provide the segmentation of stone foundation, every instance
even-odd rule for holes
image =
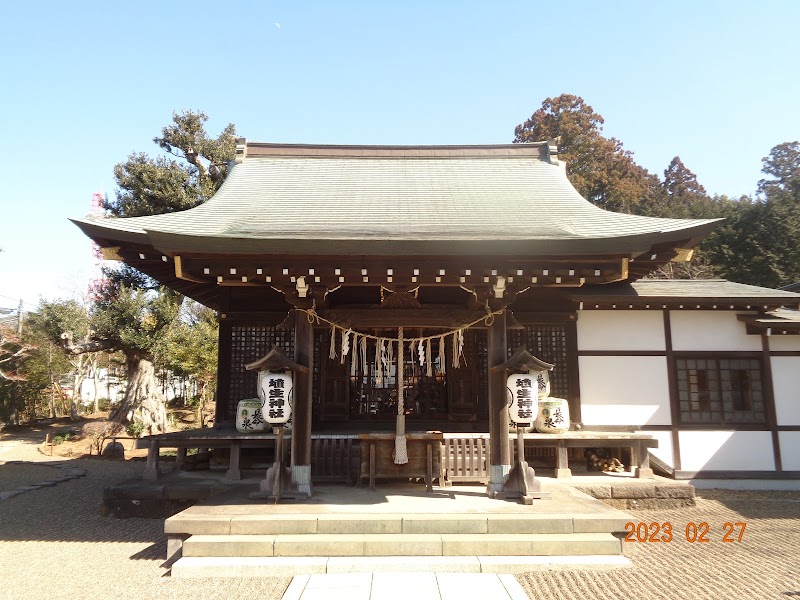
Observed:
[[[575,486],[578,490],[604,502],[612,507],[623,510],[648,509],[669,509],[695,506],[695,488],[689,484],[679,483],[658,484],[650,483],[632,483],[618,484],[610,483]]]

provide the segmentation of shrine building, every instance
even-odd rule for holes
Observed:
[[[322,457],[311,442],[316,437],[396,435],[402,417],[407,435],[435,431],[459,439],[487,439],[488,482],[498,490],[512,465],[505,372],[501,369],[519,348],[554,367],[550,374],[551,396],[567,400],[572,431],[645,433],[658,442],[650,451],[675,478],[800,478],[800,294],[717,280],[661,280],[644,278],[666,263],[690,260],[696,245],[718,224],[718,220],[665,219],[607,212],[593,205],[572,188],[553,142],[481,146],[337,146],[254,143],[239,138],[234,162],[221,189],[207,203],[183,212],[132,218],[89,217],[73,221],[112,258],[119,259],[167,286],[219,312],[220,325],[215,431],[233,433],[238,401],[256,397],[257,372],[245,369],[275,348],[301,368],[295,371],[291,451],[292,477],[309,489]]]

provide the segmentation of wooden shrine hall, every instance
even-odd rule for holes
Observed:
[[[183,212],[123,219],[89,217],[73,221],[101,247],[106,258],[118,259],[220,313],[219,358],[215,432],[232,431],[238,401],[256,396],[256,373],[244,368],[276,348],[303,368],[295,373],[291,444],[292,478],[310,491],[313,433],[390,435],[396,431],[400,406],[408,436],[431,431],[489,435],[490,487],[500,488],[512,465],[505,374],[496,370],[520,347],[555,367],[550,375],[553,396],[567,399],[572,422],[582,422],[576,321],[585,299],[633,293],[636,281],[669,261],[686,261],[718,221],[665,219],[612,213],[590,204],[570,185],[554,142],[483,146],[333,146],[254,143],[239,138],[235,161],[221,189],[207,203]],[[765,310],[787,304],[788,291],[762,298]],[[743,309],[744,297],[729,303]],[[639,293],[636,307],[645,308]]]

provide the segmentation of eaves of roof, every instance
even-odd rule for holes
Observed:
[[[800,294],[786,291],[738,283],[720,279],[689,280],[642,279],[631,283],[625,282],[576,289],[570,293],[570,298],[576,302],[583,302],[587,307],[593,304],[605,306],[613,303],[630,306],[638,306],[649,304],[656,306],[663,303],[671,307],[677,303],[685,303],[688,309],[694,301],[707,308],[716,305],[721,307],[761,309],[765,310],[781,306],[800,307]]]

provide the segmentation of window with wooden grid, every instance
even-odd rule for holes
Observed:
[[[716,425],[750,423],[760,424],[766,422],[762,386],[762,369],[761,360],[756,358],[702,358],[684,356],[676,358],[675,363],[681,423],[695,423]]]
[[[544,361],[555,365],[550,374],[551,390],[551,396],[561,398],[569,398],[569,370],[567,332],[567,326],[563,324],[533,324],[526,326],[522,329],[510,329],[507,336],[509,357],[518,346],[524,346],[531,354]]]

